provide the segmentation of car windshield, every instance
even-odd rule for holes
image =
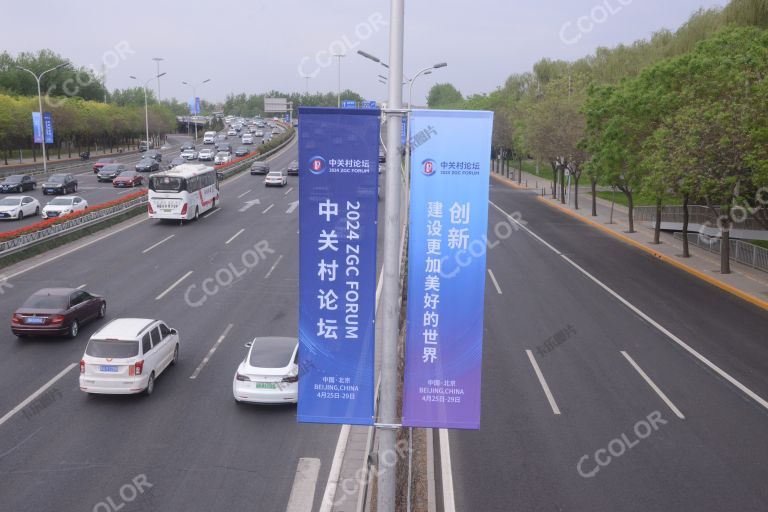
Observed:
[[[68,295],[34,294],[25,301],[22,306],[23,308],[38,309],[66,309],[68,301]]]
[[[277,171],[272,171],[267,175],[270,177],[281,177],[281,172]]]
[[[138,174],[134,171],[129,171],[121,173],[121,178],[131,178],[136,176]]]
[[[120,168],[119,166],[115,164],[110,164],[112,165],[108,165],[104,166],[100,172],[106,172],[104,173],[114,172],[118,171]]]
[[[22,181],[23,176],[19,175],[14,175],[6,177],[5,180],[6,183],[18,183]]]
[[[56,183],[61,183],[65,182],[66,179],[66,175],[52,175],[48,180],[49,182]]]
[[[256,169],[257,168],[263,169],[267,167],[266,163],[262,162],[255,162],[252,166],[252,168]]]
[[[261,368],[281,368],[286,366],[290,363],[292,354],[295,349],[296,345],[294,341],[279,339],[261,339],[257,338],[253,343],[250,353],[249,360],[249,364],[254,367]]]
[[[5,198],[1,200],[0,201],[0,206],[14,206],[19,204],[21,200],[20,198]]]
[[[166,176],[151,176],[149,188],[154,191],[165,192],[176,192],[184,190],[184,180],[181,178]]]
[[[103,340],[91,339],[86,348],[86,354],[93,357],[104,358],[129,358],[137,356],[139,352],[139,343],[135,340]]]
[[[153,165],[154,161],[153,159],[144,159],[139,162],[139,165]]]
[[[226,152],[220,152],[215,156],[220,157],[227,157],[228,155],[228,153]]]
[[[53,206],[66,205],[71,205],[74,199],[65,197],[60,197],[62,198],[58,198],[54,199],[47,204]]]

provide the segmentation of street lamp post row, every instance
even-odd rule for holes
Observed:
[[[20,66],[14,66],[18,69],[30,73],[35,78],[37,86],[39,111],[42,119],[43,113],[42,102],[41,85],[41,80],[44,75],[57,69],[64,67],[69,66],[70,62],[64,62],[54,67],[44,71],[38,75],[31,70]],[[47,153],[45,139],[45,134],[43,133],[42,147],[43,165],[44,173],[47,174]]]
[[[146,143],[147,149],[148,151],[150,142],[149,141],[148,115],[148,111],[147,88],[148,84],[154,80],[159,80],[160,77],[165,75],[167,73],[163,72],[163,73],[157,75],[144,82],[142,87],[144,92],[145,114]],[[130,74],[130,78],[141,82],[136,76]]]

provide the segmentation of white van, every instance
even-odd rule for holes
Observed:
[[[204,133],[203,143],[206,144],[213,144],[215,143],[216,133],[215,131],[208,131]]]
[[[81,390],[88,393],[105,394],[133,394],[143,392],[149,395],[153,392],[155,379],[169,366],[177,363],[179,355],[179,333],[159,320],[132,318],[115,319],[91,336],[80,363],[79,385]]]

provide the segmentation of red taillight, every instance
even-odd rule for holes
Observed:
[[[144,362],[143,360],[140,361],[136,362],[134,366],[135,370],[134,372],[136,376],[142,375]]]
[[[283,378],[282,381],[282,382],[287,383],[294,383],[298,382],[298,376],[296,375],[294,376],[288,376]]]
[[[80,362],[80,373],[83,374],[85,373],[85,364],[84,360],[81,359]]]
[[[148,203],[148,213],[150,214],[154,214],[154,209],[152,207],[151,203]]]
[[[188,204],[186,203],[184,203],[182,207],[181,214],[182,215],[186,215],[188,210]]]
[[[14,313],[12,317],[12,323],[23,323],[23,318],[21,315]]]
[[[59,324],[63,322],[65,317],[62,315],[54,315],[50,317],[50,320],[52,324]]]
[[[236,375],[236,380],[241,381],[246,381],[248,382],[252,380],[247,376],[239,373],[238,373]]]

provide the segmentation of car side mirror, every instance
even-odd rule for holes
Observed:
[[[177,335],[178,333],[179,332],[175,329],[174,328],[170,329],[170,334],[173,335]]]
[[[251,348],[252,344],[253,346],[253,341],[250,341],[244,344],[245,348]]]

